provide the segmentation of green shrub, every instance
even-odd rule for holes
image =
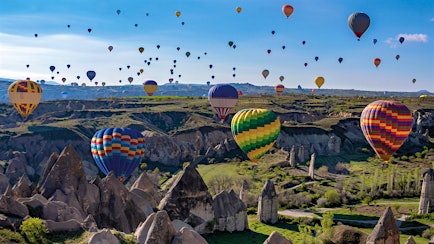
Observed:
[[[49,243],[49,241],[46,236],[48,232],[44,222],[39,218],[32,217],[23,221],[21,227],[20,225],[20,229],[22,233],[25,237],[29,243],[33,243],[37,244],[42,243]]]
[[[330,206],[336,206],[340,204],[341,202],[340,196],[338,192],[336,190],[332,189],[331,189],[326,192],[325,192],[324,196],[327,201],[327,204]]]
[[[421,236],[424,238],[431,239],[431,238],[434,234],[434,229],[432,228],[428,228],[430,229],[427,229],[423,231]]]

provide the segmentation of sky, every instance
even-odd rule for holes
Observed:
[[[295,0],[289,1],[271,0],[93,0],[15,0],[0,2],[0,77],[13,79],[52,80],[66,84],[74,82],[101,86],[102,81],[109,85],[127,85],[129,76],[134,78],[132,84],[141,84],[150,78],[160,84],[168,83],[170,78],[184,84],[249,83],[256,85],[275,85],[280,83],[289,88],[296,88],[299,84],[304,88],[316,88],[314,78],[321,75],[326,79],[322,89],[348,89],[382,91],[411,91],[428,90],[434,93],[434,0]],[[370,18],[371,24],[359,41],[348,25],[348,16],[355,12],[365,12]],[[288,18],[282,13],[282,5],[293,5],[294,13]],[[85,74],[91,69],[97,73],[91,82]],[[373,58],[381,58],[381,63],[377,68],[373,63]],[[261,74],[264,69],[270,70],[267,79]],[[54,72],[50,72],[49,66],[56,66]],[[401,44],[398,40],[401,36],[406,40]],[[229,41],[233,42],[236,48],[230,47]],[[139,46],[144,48],[143,54],[139,52]],[[237,13],[236,8],[241,6],[241,12]],[[278,79],[284,75],[283,83]],[[340,56],[344,61],[338,63]],[[179,17],[174,13],[181,12]]]

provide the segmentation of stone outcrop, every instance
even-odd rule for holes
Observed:
[[[274,184],[271,180],[267,180],[263,187],[260,195],[258,199],[258,210],[257,217],[261,222],[269,224],[273,224],[277,223],[278,219],[278,196],[275,189]]]
[[[74,232],[78,231],[82,229],[82,223],[74,219],[72,219],[65,221],[61,221],[45,220],[45,224],[49,233],[62,232]]]
[[[353,227],[345,225],[338,225],[333,228],[333,235],[331,239],[335,244],[365,244],[368,235],[365,233]]]
[[[10,187],[9,179],[2,173],[0,173],[0,194],[3,194],[6,190],[9,186]]]
[[[250,187],[246,179],[244,179],[242,183],[242,185],[240,191],[239,197],[244,204],[248,207],[248,196],[250,189]]]
[[[104,229],[92,235],[88,242],[88,244],[119,244],[120,242],[111,232],[111,231],[107,229]]]
[[[154,220],[156,213],[152,213],[152,214],[148,216],[146,220],[144,222],[140,223],[136,229],[134,234],[136,238],[138,244],[142,244],[145,243],[148,235],[149,230]]]
[[[413,237],[414,236],[409,236],[405,243],[403,244],[417,244]]]
[[[423,180],[420,199],[419,206],[418,214],[425,214],[429,213],[434,212],[434,169],[430,169],[424,173],[423,176]]]
[[[12,196],[15,198],[30,197],[35,194],[36,194],[36,188],[29,180],[27,176],[28,175],[24,175],[20,177],[18,181],[12,188]]]
[[[305,163],[305,152],[304,147],[302,144],[299,148],[298,153],[298,159],[300,163]]]
[[[29,212],[26,206],[23,204],[14,199],[13,197],[4,195],[0,195],[0,213],[9,214],[17,216],[23,218],[28,215],[29,215]]]
[[[295,160],[296,158],[295,145],[292,145],[292,146],[290,150],[289,157],[289,161],[290,167],[294,167],[296,166],[296,162]]]
[[[162,200],[159,205],[159,210],[166,210],[171,220],[178,219],[190,224],[199,234],[203,233],[213,231],[207,228],[208,223],[214,219],[214,212],[212,202],[212,198],[205,183],[200,175],[193,165],[188,165],[180,174]]]
[[[315,179],[314,168],[316,156],[314,152],[311,156],[311,158],[309,168],[309,177],[313,180]]]
[[[176,234],[171,244],[207,244],[207,241],[199,234],[196,231],[188,229],[189,228],[183,227],[176,233]]]
[[[390,207],[387,207],[385,211],[374,228],[372,232],[368,237],[366,243],[367,244],[399,244],[399,230],[397,226],[396,221],[393,215],[393,213]]]
[[[27,161],[24,153],[15,153],[13,158],[8,161],[8,166],[6,169],[5,174],[7,178],[8,178],[11,185],[13,185],[18,181],[21,176],[26,175]]]
[[[169,216],[166,211],[163,210],[153,214],[148,217],[145,222],[139,225],[135,233],[135,235],[139,244],[150,243],[148,244],[155,243],[170,244],[172,241],[176,233],[176,231],[171,222]]]
[[[264,244],[292,244],[292,242],[284,237],[278,232],[277,231],[273,231],[270,235],[263,243]]]
[[[213,201],[214,215],[218,222],[214,228],[220,231],[226,231],[230,232],[237,231],[242,231],[248,229],[247,214],[247,209],[245,205],[236,194],[232,189],[230,192],[224,191],[221,192],[215,196],[214,195]]]

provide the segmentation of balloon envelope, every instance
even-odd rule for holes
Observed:
[[[8,93],[10,101],[12,102],[15,108],[21,115],[25,119],[33,112],[38,105],[42,96],[42,88],[35,82],[28,80],[17,80],[10,85],[8,89]]]
[[[370,19],[368,15],[364,13],[358,12],[351,14],[348,19],[348,24],[350,28],[358,38],[360,38],[368,28],[370,24]]]
[[[293,8],[291,5],[283,5],[282,7],[282,11],[287,18],[289,18],[289,17],[293,12],[294,9]]]
[[[365,137],[378,156],[384,161],[387,162],[396,150],[398,150],[405,141],[411,131],[413,119],[410,111],[404,104],[394,101],[381,100],[368,104],[362,112],[360,119],[360,123],[361,129]]]
[[[381,59],[379,58],[374,58],[374,60],[373,61],[375,66],[378,67],[380,65],[381,61]]]
[[[269,70],[265,69],[262,71],[263,78],[264,76],[265,80],[269,74]]]
[[[151,96],[157,91],[158,87],[158,85],[156,81],[152,80],[148,80],[143,83],[143,87],[146,93],[150,96]]]
[[[318,77],[315,77],[314,81],[318,88],[322,88],[320,87],[324,84],[325,80],[324,77],[320,76],[316,76]]]
[[[91,70],[90,71],[86,71],[88,72],[86,73],[88,78],[89,78],[90,82],[91,81],[95,78],[96,74],[96,72]]]
[[[99,169],[107,176],[112,170],[117,178],[122,182],[129,177],[138,166],[139,165],[144,154],[144,147],[145,145],[144,138],[139,131],[128,128],[104,128],[95,133],[91,141],[91,153]]]
[[[275,86],[275,90],[278,95],[280,95],[284,92],[285,88],[283,84],[279,84]]]
[[[237,104],[238,98],[238,93],[236,89],[232,86],[227,84],[217,84],[210,88],[208,92],[208,99],[211,105],[215,110],[222,122],[230,112],[233,107]]]
[[[231,122],[231,130],[235,141],[241,149],[253,163],[255,165],[257,165],[258,160],[273,146],[279,135],[280,131],[280,120],[271,110],[251,108],[241,110],[234,115]]]

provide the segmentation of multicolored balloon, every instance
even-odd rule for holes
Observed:
[[[370,19],[368,15],[364,13],[358,12],[351,14],[348,19],[348,24],[350,28],[358,38],[359,41],[360,39],[360,38],[368,28],[370,24]]]
[[[223,122],[226,117],[235,106],[238,100],[238,93],[236,89],[232,86],[227,84],[217,84],[210,88],[208,92],[208,99],[212,107],[214,108],[222,122]]]
[[[12,102],[15,108],[21,115],[25,119],[33,112],[38,105],[42,97],[42,89],[36,82],[29,80],[17,80],[10,85],[8,89],[8,93],[10,101]]]
[[[152,80],[148,80],[143,83],[143,87],[146,93],[150,96],[151,96],[157,91],[158,87],[158,85],[156,81]]]
[[[361,129],[365,137],[378,156],[385,162],[389,161],[395,151],[398,150],[405,141],[410,133],[411,132],[413,119],[410,110],[403,104],[395,101],[383,100],[380,100],[373,102],[366,106],[361,115],[360,122]]]
[[[234,115],[231,122],[231,129],[234,139],[243,152],[246,153],[248,158],[252,161],[255,167],[258,163],[259,159],[275,144],[280,132],[280,120],[271,110],[263,109],[251,108],[241,110]]]
[[[284,94],[283,93],[285,89],[284,85],[282,84],[278,84],[275,86],[275,90],[278,95]]]
[[[144,149],[145,143],[144,138],[140,132],[136,130],[128,128],[104,128],[95,133],[91,141],[91,153],[99,169],[107,176],[112,170],[120,182],[124,182],[133,172],[139,165],[144,154]]]

